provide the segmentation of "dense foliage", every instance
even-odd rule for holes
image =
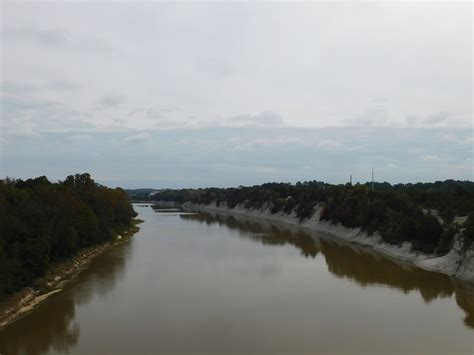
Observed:
[[[24,181],[20,180],[0,180],[0,299],[31,283],[37,277],[43,275],[51,263],[70,257],[80,249],[109,241],[115,230],[131,224],[131,220],[136,214],[133,209],[127,194],[120,188],[112,189],[99,185],[87,174],[77,174],[57,183],[52,183],[44,176]]]
[[[143,188],[139,189],[125,189],[125,190],[133,202],[145,202],[150,201],[150,196],[154,195],[152,194],[154,193],[158,191],[159,190],[148,188]]]
[[[283,183],[268,183],[252,187],[167,190],[160,192],[153,197],[157,200],[200,203],[205,204],[214,203],[218,204],[224,203],[231,208],[243,203],[247,208],[260,208],[264,205],[270,206],[272,213],[282,211],[289,213],[295,210],[296,214],[301,220],[311,217],[317,208],[321,208],[320,219],[342,224],[348,227],[360,227],[370,234],[378,231],[385,241],[396,244],[411,240],[415,249],[431,252],[435,250],[440,254],[449,250],[453,237],[457,231],[456,224],[451,223],[455,216],[466,216],[474,211],[474,183],[469,181],[460,181],[448,180],[443,182],[408,184],[375,183],[372,191],[371,184],[343,185],[333,185],[317,181],[299,182],[295,184]],[[464,232],[466,239],[471,238],[473,227]]]

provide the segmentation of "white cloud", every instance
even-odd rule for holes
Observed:
[[[277,113],[268,111],[264,111],[256,114],[243,114],[236,116],[231,117],[220,123],[224,126],[237,127],[251,126],[258,127],[265,127],[280,126],[284,123],[282,116]]]
[[[36,43],[50,47],[61,47],[67,44],[70,40],[70,34],[66,30],[58,28],[43,29],[39,29],[29,28],[24,27],[22,28],[7,28],[2,31],[2,39],[7,41],[9,40],[24,41],[28,41]]]
[[[430,3],[422,4],[393,2],[355,4],[350,2],[280,3],[164,3],[102,2],[91,4],[80,2],[3,2],[2,6],[1,141],[29,147],[27,138],[49,137],[52,133],[80,140],[82,135],[91,135],[82,154],[95,144],[100,151],[102,134],[117,134],[116,141],[160,143],[161,136],[177,137],[172,143],[189,140],[213,156],[237,146],[244,147],[233,152],[251,160],[253,150],[277,160],[288,151],[287,164],[304,159],[304,164],[319,169],[314,152],[318,159],[337,157],[340,165],[380,163],[384,167],[387,162],[434,156],[450,159],[445,165],[446,172],[440,171],[439,160],[429,158],[421,165],[433,167],[433,175],[450,174],[449,163],[469,153],[466,148],[472,147],[472,16],[470,3]],[[38,152],[30,151],[31,157],[17,157],[19,169],[31,163]],[[232,136],[227,132],[239,132],[239,139],[230,143]],[[53,139],[42,151],[52,152]],[[337,126],[336,131],[312,129]],[[326,165],[325,171],[337,171],[338,167]],[[228,155],[214,158],[227,161]]]
[[[423,161],[424,160],[431,161],[436,161],[440,159],[440,157],[436,155],[424,155],[426,156],[422,156]]]
[[[444,133],[439,136],[440,141],[444,142],[453,143],[459,143],[460,141],[458,137],[454,133],[450,132],[451,133]]]
[[[144,133],[140,133],[128,136],[124,139],[127,142],[137,143],[148,142],[152,140],[152,136],[151,134],[147,132],[142,132]]]
[[[107,3],[95,4],[92,12],[88,4],[7,3],[3,5],[2,41],[2,62],[4,89],[19,95],[36,94],[35,98],[61,102],[68,108],[84,112],[92,109],[98,98],[101,107],[116,108],[115,118],[133,121],[135,115],[127,116],[129,110],[179,106],[182,111],[160,117],[157,128],[214,126],[235,127],[295,126],[300,127],[345,126],[349,125],[401,127],[444,126],[468,127],[472,125],[471,91],[471,22],[469,4],[431,4],[421,7],[410,4],[393,3],[356,5],[348,3],[253,4],[247,3],[220,4],[216,3],[178,5],[169,3]],[[106,126],[111,118],[92,112],[99,128]],[[138,129],[150,129],[152,117],[138,119]],[[120,56],[109,57],[104,54],[116,52],[120,47]],[[132,127],[135,122],[122,122],[123,127]]]
[[[0,105],[1,123],[6,135],[13,134],[11,135],[23,134],[27,132],[30,134],[38,134],[48,132],[68,132],[82,130],[92,130],[97,127],[94,121],[90,119],[89,113],[70,108],[59,102],[46,100],[34,99],[16,96],[4,96],[0,97]]]
[[[93,139],[94,137],[93,135],[89,134],[72,134],[74,135],[70,135],[69,138],[70,139],[74,141],[88,141]]]
[[[49,49],[64,50],[69,50],[71,49],[77,51],[95,53],[102,55],[116,50],[113,47],[101,39],[94,37],[88,37],[80,36],[64,28],[55,27],[53,28],[49,28],[21,27],[13,26],[3,28],[1,35],[2,41],[7,41],[29,43],[36,45],[47,47]]]
[[[260,173],[268,174],[268,173],[272,174],[278,172],[279,169],[271,166],[258,166],[253,169],[257,172]]]
[[[448,132],[439,135],[439,140],[444,143],[449,143],[459,145],[471,145],[474,141],[474,137],[471,136],[459,135],[452,132]]]
[[[2,172],[11,176],[21,177],[36,176],[42,171],[55,171],[62,168],[65,172],[51,178],[56,179],[67,175],[67,171],[77,169],[77,161],[88,161],[88,170],[96,176],[115,177],[114,184],[119,181],[129,187],[127,180],[143,186],[145,180],[151,182],[147,186],[163,187],[163,181],[168,181],[171,186],[207,186],[211,185],[234,186],[272,181],[324,180],[331,182],[346,182],[350,172],[357,181],[366,181],[370,179],[370,169],[375,166],[377,179],[393,182],[408,182],[441,180],[449,178],[462,179],[472,179],[472,153],[464,146],[439,143],[439,135],[443,133],[443,129],[410,129],[411,134],[405,136],[406,129],[374,129],[371,134],[378,139],[369,140],[363,153],[349,148],[366,139],[358,135],[354,128],[322,129],[289,129],[285,127],[269,129],[229,128],[177,129],[169,131],[110,131],[56,132],[30,136],[19,136],[12,140],[13,135],[9,135],[9,141],[2,140]],[[338,141],[345,143],[341,149],[324,149],[317,146],[321,142],[328,147],[339,147]],[[124,170],[123,166],[132,162],[136,165],[131,171]],[[466,132],[462,129],[454,129],[453,133],[460,137]],[[116,156],[121,156],[122,164],[116,164]],[[416,152],[411,151],[406,147],[412,147]],[[318,141],[314,137],[325,137]],[[404,137],[401,144],[399,136]],[[158,176],[160,180],[152,180]],[[415,147],[422,146],[422,150]]]
[[[81,86],[81,85],[71,80],[65,79],[58,79],[48,82],[46,85],[46,87],[52,90],[61,91],[59,92],[77,91]]]
[[[323,149],[332,150],[338,150],[343,148],[345,146],[340,142],[335,140],[331,140],[328,139],[320,141],[317,144],[317,146]]]
[[[103,96],[99,99],[97,100],[97,104],[102,107],[107,108],[113,108],[117,107],[121,105],[125,102],[125,98],[122,95],[118,94],[112,93]]]
[[[12,94],[21,94],[23,95],[28,94],[37,90],[38,90],[38,87],[34,85],[19,82],[11,81],[3,81],[0,86],[0,88],[3,93]]]
[[[247,150],[261,147],[284,146],[306,145],[304,138],[300,137],[292,137],[280,135],[276,136],[265,137],[255,138],[250,138],[236,137],[225,140],[225,145],[232,148],[237,149],[243,149]],[[214,140],[211,144],[215,144]]]

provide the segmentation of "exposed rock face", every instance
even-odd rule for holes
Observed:
[[[265,204],[261,209],[248,209],[241,205],[231,208],[221,204],[218,207],[215,203],[207,205],[195,204],[188,202],[181,205],[174,202],[164,201],[158,201],[158,207],[180,207],[188,211],[203,211],[233,214],[280,223],[288,224],[341,239],[356,244],[371,248],[379,253],[399,261],[408,262],[426,270],[442,273],[467,281],[474,283],[474,244],[466,249],[459,237],[456,238],[452,250],[446,255],[439,257],[433,254],[427,254],[411,251],[411,242],[405,242],[400,246],[394,245],[384,242],[379,234],[375,233],[370,236],[359,228],[349,228],[341,225],[319,220],[321,209],[316,207],[314,213],[310,218],[300,221],[294,210],[289,214],[282,211],[272,214],[270,206]]]
[[[460,266],[455,275],[459,278],[465,280],[474,282],[474,243],[470,245],[470,246],[465,252]]]
[[[456,235],[454,242],[453,247],[447,254],[440,257],[427,258],[418,262],[416,265],[427,270],[439,272],[446,274],[455,276],[463,260],[465,252],[463,249],[463,243],[460,237]]]

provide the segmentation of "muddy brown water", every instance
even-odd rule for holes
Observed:
[[[474,354],[474,286],[445,276],[398,264],[366,251],[281,226],[217,215],[154,212],[149,206],[135,205],[136,209],[144,220],[139,233],[128,243],[121,245],[98,257],[78,278],[31,313],[0,332],[0,354],[237,354]]]

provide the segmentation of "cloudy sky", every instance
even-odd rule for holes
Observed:
[[[427,181],[451,178],[473,180],[472,3],[383,2],[273,3],[40,2],[32,3],[2,1],[1,6],[1,60],[0,175],[22,178],[46,174],[53,181],[72,173],[88,171],[101,183],[129,187],[227,186],[272,181],[324,180],[337,183],[346,181],[351,172],[357,182],[369,180],[371,167],[375,167],[377,179],[392,182]]]

